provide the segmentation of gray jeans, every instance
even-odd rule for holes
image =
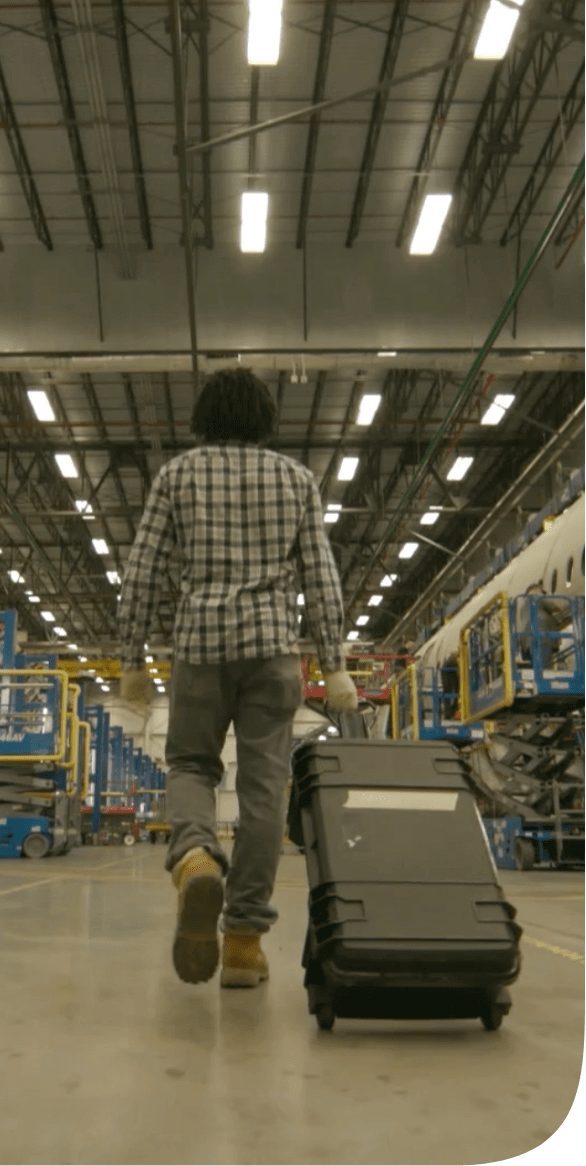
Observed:
[[[292,720],[302,698],[300,659],[297,654],[266,659],[246,660],[222,664],[190,664],[178,658],[173,665],[166,758],[168,764],[166,806],[172,831],[166,862],[167,871],[191,848],[203,847],[217,860],[227,877],[223,929],[250,935],[267,931],[278,915],[270,905],[278,865],[284,825],[285,789],[290,771],[290,751]],[[239,824],[230,866],[216,835],[215,789],[224,774],[221,755],[228,728],[233,721],[238,755],[236,786],[239,808]]]

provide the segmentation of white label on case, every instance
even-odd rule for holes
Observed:
[[[458,798],[458,792],[430,790],[372,789],[348,789],[344,809],[419,810],[417,811],[455,811]]]

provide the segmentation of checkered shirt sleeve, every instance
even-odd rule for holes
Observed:
[[[176,542],[176,535],[171,508],[167,467],[163,467],[152,487],[124,574],[119,607],[119,628],[122,647],[122,664],[128,668],[140,668],[144,666],[144,646],[152,620],[157,608],[167,563]]]

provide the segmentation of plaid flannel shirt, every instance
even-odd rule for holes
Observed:
[[[123,666],[136,669],[144,665],[144,647],[160,596],[167,560],[177,544],[181,560],[181,592],[174,625],[174,654],[190,663],[218,663],[250,658],[265,658],[292,652],[298,640],[298,589],[305,595],[307,621],[323,671],[335,671],[343,666],[342,640],[343,606],[338,574],[324,526],[321,498],[312,473],[293,459],[253,445],[226,443],[196,447],[165,464],[153,485],[125,571],[119,608]]]

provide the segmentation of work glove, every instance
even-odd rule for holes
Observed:
[[[358,707],[358,695],[357,690],[351,678],[344,669],[336,671],[323,673],[326,691],[326,703],[333,712],[344,712],[354,710]]]
[[[120,679],[120,694],[122,698],[136,704],[145,705],[149,703],[151,695],[151,682],[147,674],[143,668],[138,669],[128,669],[123,672]]]

